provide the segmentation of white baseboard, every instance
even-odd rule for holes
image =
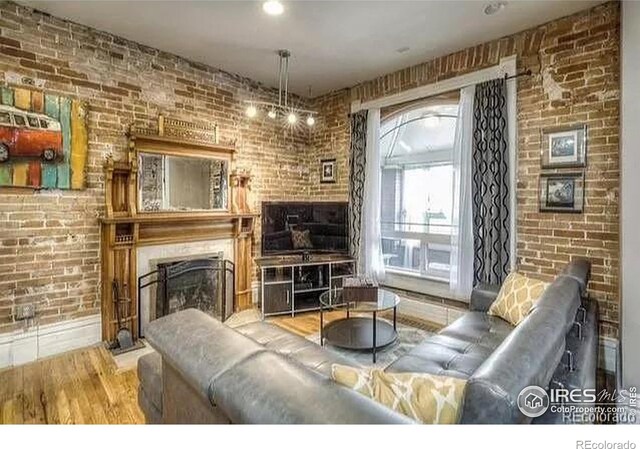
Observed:
[[[398,307],[398,312],[402,314],[445,326],[452,323],[465,312],[459,309],[448,307],[444,305],[429,303],[415,300],[405,297],[400,294],[399,296],[403,298]]]
[[[101,341],[101,318],[99,314],[91,316],[43,326],[33,326],[25,330],[20,330],[0,335],[0,368],[16,366],[68,351],[93,345]]]

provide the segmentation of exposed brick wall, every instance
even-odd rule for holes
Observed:
[[[518,268],[544,278],[551,278],[572,256],[587,255],[594,263],[590,293],[600,301],[604,334],[616,336],[618,319],[618,237],[619,5],[615,1],[517,34],[477,46],[308,101],[296,100],[321,112],[316,128],[309,134],[304,129],[291,133],[260,120],[250,122],[244,118],[242,99],[274,99],[274,92],[248,80],[98,31],[34,12],[11,3],[0,3],[0,81],[17,86],[32,80],[36,88],[89,101],[89,137],[88,188],[80,192],[42,192],[16,191],[0,193],[0,332],[14,328],[13,304],[38,302],[44,323],[99,313],[99,227],[97,219],[104,207],[103,162],[107,153],[123,158],[126,143],[124,133],[129,124],[148,125],[155,121],[158,113],[220,124],[221,139],[238,139],[238,165],[253,171],[252,199],[255,205],[265,199],[346,199],[348,187],[349,111],[351,100],[369,100],[498,64],[499,58],[517,53],[519,70],[532,69],[535,76],[518,82]],[[575,215],[538,213],[537,185],[539,171],[540,129],[545,126],[585,121],[589,127],[588,160],[585,214]],[[319,184],[320,159],[336,157],[338,170],[336,184]]]
[[[250,80],[199,64],[92,29],[35,12],[12,3],[0,2],[0,81],[11,86],[30,86],[51,93],[85,99],[89,104],[89,150],[87,190],[41,192],[0,188],[0,333],[15,329],[14,312],[16,304],[37,303],[39,310],[39,323],[44,324],[100,313],[99,278],[99,216],[103,213],[104,203],[103,165],[106,156],[111,153],[118,159],[124,158],[126,146],[125,131],[129,125],[150,126],[156,124],[158,113],[190,120],[218,123],[222,141],[238,139],[237,165],[254,173],[250,200],[257,206],[260,200],[309,199],[308,170],[305,158],[309,137],[304,125],[293,133],[266,120],[247,120],[243,114],[246,99],[277,100],[277,93]],[[300,99],[293,98],[304,107],[308,105]]]
[[[574,256],[587,256],[593,264],[589,293],[600,301],[603,334],[616,337],[619,317],[618,287],[619,283],[619,213],[618,208],[619,186],[619,2],[612,2],[520,33],[473,47],[380,77],[352,88],[349,93],[342,91],[315,99],[315,106],[324,113],[339,114],[325,116],[311,136],[312,163],[323,157],[335,157],[343,164],[347,164],[349,122],[346,114],[353,100],[366,101],[449,78],[498,64],[500,58],[516,54],[518,70],[532,69],[534,76],[518,80],[518,101],[517,234],[517,265],[520,270],[544,279],[550,279]],[[538,213],[538,181],[540,170],[540,130],[545,127],[571,123],[586,123],[588,127],[588,166],[586,172],[585,208],[583,214]],[[312,192],[325,196],[346,198],[348,174],[339,177],[338,184],[328,186],[311,183]],[[332,142],[345,142],[341,147],[331,146]]]
[[[314,196],[329,200],[340,200],[346,201],[348,197],[350,126],[348,116],[350,112],[350,93],[348,89],[344,89],[313,99],[312,106],[319,113],[316,127],[310,132],[310,144],[305,161],[310,170],[309,183],[309,193]],[[337,174],[335,184],[320,184],[321,159],[336,159]]]

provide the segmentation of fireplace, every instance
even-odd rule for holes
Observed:
[[[159,117],[157,127],[141,129],[132,126],[128,133],[128,151],[124,160],[107,159],[105,165],[105,207],[101,222],[101,293],[102,339],[110,343],[114,342],[123,325],[128,328],[134,342],[144,331],[145,325],[155,318],[157,280],[158,272],[143,280],[154,284],[142,288],[138,281],[142,275],[158,271],[158,264],[205,258],[222,251],[224,260],[233,262],[232,268],[235,274],[232,282],[226,282],[226,290],[233,289],[233,309],[242,310],[252,307],[252,240],[254,223],[258,215],[251,212],[247,203],[247,192],[250,175],[235,168],[235,144],[219,142],[215,128],[168,118]],[[226,200],[216,210],[178,209],[161,212],[142,212],[144,204],[140,189],[143,176],[139,173],[141,156],[150,153],[174,157],[207,159],[211,161],[226,161],[228,181],[212,179],[213,189],[217,190],[217,180],[227,187]],[[114,279],[122,290],[118,295],[132,302],[127,316],[118,318],[114,291]],[[211,312],[224,318],[233,310],[224,300],[223,305]],[[192,306],[194,302],[174,296],[173,307]],[[195,301],[195,306],[202,306],[206,301]],[[170,302],[167,310],[173,310]]]
[[[139,277],[138,281],[139,297],[143,297],[142,292],[148,288],[149,304],[148,322],[156,319],[183,310],[193,308],[200,310],[222,321],[226,320],[233,312],[234,290],[234,264],[220,255],[214,256],[202,257],[180,260],[158,262],[154,270]],[[140,328],[144,333],[144,326],[140,322]]]

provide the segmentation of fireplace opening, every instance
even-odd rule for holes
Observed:
[[[230,261],[216,256],[186,260],[157,263],[157,269],[138,277],[138,298],[142,298],[141,291],[146,288],[150,288],[150,310],[149,321],[183,310],[192,308],[200,310],[224,322],[233,313],[234,281],[234,264]],[[141,324],[139,329],[143,332]]]

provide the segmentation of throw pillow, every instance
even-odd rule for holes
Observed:
[[[462,379],[423,373],[388,373],[378,369],[369,370],[334,364],[332,368],[332,379],[418,422],[426,424],[450,424],[457,423],[461,412],[466,380]]]
[[[549,283],[535,279],[528,278],[516,272],[513,272],[508,275],[501,288],[496,299],[490,307],[488,313],[501,318],[516,326],[531,312],[534,304],[542,295]]]
[[[292,230],[291,233],[292,245],[294,249],[312,249],[313,245],[310,238],[310,231],[306,230],[302,231]]]

